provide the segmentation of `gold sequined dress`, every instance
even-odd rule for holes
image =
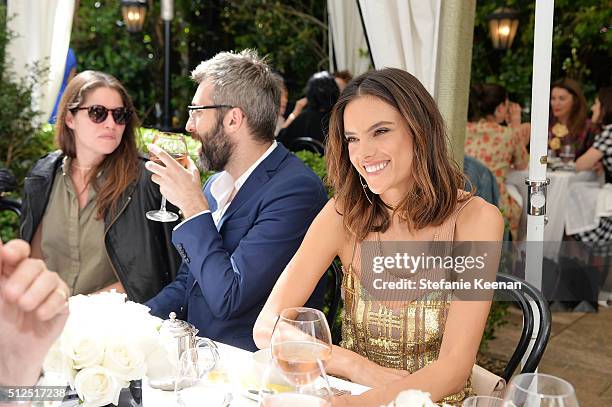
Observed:
[[[450,292],[432,292],[420,299],[395,305],[391,308],[380,301],[373,300],[360,283],[358,266],[360,262],[360,245],[355,243],[351,261],[348,268],[343,268],[344,274],[342,285],[344,304],[342,319],[342,339],[340,346],[357,353],[382,366],[414,372],[437,360],[441,345],[446,321],[450,305]],[[457,210],[434,232],[434,241],[453,241],[456,216],[469,200],[459,204]],[[473,394],[469,380],[462,391],[444,398],[441,402],[452,404],[460,404],[463,399]]]

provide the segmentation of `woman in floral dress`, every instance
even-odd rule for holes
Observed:
[[[496,178],[500,192],[500,208],[510,226],[510,232],[513,240],[517,240],[522,207],[510,194],[505,183],[507,175],[510,169],[525,169],[528,163],[526,147],[519,134],[520,122],[520,109],[518,105],[509,103],[506,90],[501,86],[493,84],[472,86],[470,98],[470,119],[466,129],[465,154],[477,159],[487,166]],[[504,126],[499,123],[509,123],[512,127]]]

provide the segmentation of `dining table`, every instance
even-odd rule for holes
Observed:
[[[547,188],[546,212],[547,222],[544,231],[544,242],[562,242],[565,231],[566,212],[574,209],[568,203],[568,198],[570,191],[569,185],[574,182],[581,182],[594,181],[598,180],[598,176],[592,171],[584,171],[578,172],[571,170],[561,170],[551,171],[550,168],[547,172],[546,177],[550,179],[550,183]],[[509,171],[506,181],[506,184],[514,185],[521,195],[523,204],[523,208],[519,230],[519,241],[525,240],[527,228],[527,186],[524,181],[528,178],[528,170]]]
[[[251,387],[257,387],[252,379],[259,379],[253,376],[263,373],[256,368],[256,362],[253,357],[254,353],[222,343],[216,342],[219,352],[220,359],[216,366],[208,375],[207,379],[202,381],[204,383],[181,390],[181,398],[185,403],[185,407],[197,406],[222,407],[253,407],[258,405],[253,393],[259,390]],[[175,395],[173,391],[166,391],[152,388],[145,377],[142,382],[142,407],[166,407],[175,405]],[[329,385],[335,393],[342,392],[358,395],[368,390],[370,388],[332,376],[328,376]]]

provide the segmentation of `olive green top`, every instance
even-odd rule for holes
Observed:
[[[53,185],[42,223],[41,247],[44,259],[49,269],[58,272],[62,279],[71,287],[73,295],[80,294],[90,294],[118,281],[106,252],[104,241],[104,219],[96,219],[97,214],[96,195],[94,188],[89,188],[87,203],[83,208],[79,208],[78,195],[70,175],[71,167],[71,159],[66,157],[54,178]]]

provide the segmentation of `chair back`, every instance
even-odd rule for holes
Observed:
[[[520,288],[516,289],[510,289],[498,290],[499,294],[505,297],[509,296],[512,300],[516,302],[523,314],[523,326],[521,336],[515,350],[505,368],[502,377],[508,382],[523,359],[526,360],[520,373],[530,373],[535,372],[544,353],[550,336],[552,321],[550,310],[547,302],[540,291],[532,285],[524,280],[514,276],[503,273],[499,273],[497,277],[497,282],[520,283]],[[533,345],[530,350],[530,341],[536,322],[538,329]]]
[[[4,193],[15,191],[17,187],[17,182],[14,176],[9,170],[4,168],[0,168],[0,212],[7,210],[16,213],[20,218],[21,214],[21,204],[19,201],[2,196]]]
[[[333,332],[335,324],[335,319],[339,306],[341,298],[342,273],[341,268],[337,265],[336,261],[333,261],[330,266],[328,270],[328,275],[330,275],[331,292],[332,294],[328,312],[327,315],[327,321],[331,331]]]
[[[317,154],[324,155],[325,151],[325,146],[319,141],[310,137],[299,137],[292,140],[289,146],[289,149],[294,152],[304,150],[310,151]]]

